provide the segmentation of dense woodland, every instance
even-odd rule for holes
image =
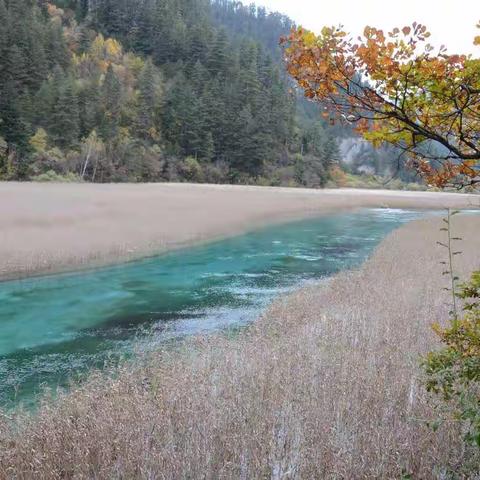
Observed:
[[[225,0],[58,0],[0,0],[0,178],[5,179],[80,179],[98,182],[121,181],[191,181],[323,186],[331,179],[340,159],[339,140],[352,135],[351,130],[326,124],[316,108],[300,98],[285,75],[278,41],[292,26],[291,20],[279,14]],[[382,171],[370,148],[361,163],[373,163],[375,172]]]

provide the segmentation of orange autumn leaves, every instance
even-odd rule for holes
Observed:
[[[387,32],[371,27],[366,27],[362,36],[354,40],[340,27],[325,27],[318,36],[302,28],[294,29],[287,38],[282,39],[288,71],[309,98],[320,102],[328,116],[332,115],[344,122],[355,124],[357,131],[376,146],[385,142],[397,146],[409,157],[411,166],[424,176],[427,182],[438,187],[475,185],[480,182],[480,60],[471,56],[447,54],[444,45],[437,50],[427,42],[430,34],[424,25],[413,23],[413,25]],[[480,36],[474,42],[480,44]],[[437,146],[432,154],[432,145]]]

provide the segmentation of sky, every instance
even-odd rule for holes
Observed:
[[[410,25],[415,21],[427,26],[432,35],[429,41],[435,46],[446,45],[449,53],[472,53],[480,57],[480,47],[473,47],[473,39],[476,35],[480,35],[480,30],[474,28],[480,19],[480,0],[328,0],[254,0],[257,5],[286,14],[297,23],[315,32],[319,32],[324,25],[343,25],[346,31],[359,35],[366,25],[383,29],[389,32],[392,28]]]

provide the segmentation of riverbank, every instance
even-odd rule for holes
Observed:
[[[65,184],[0,183],[0,280],[122,262],[155,254],[181,247],[238,234],[266,225],[342,210],[365,207],[414,208],[471,208],[480,204],[479,196],[443,193],[340,189],[336,190],[318,190],[263,187],[177,184]]]
[[[146,359],[145,364],[134,368],[127,365],[110,380],[99,374],[55,404],[46,403],[35,419],[0,420],[0,478],[92,478],[399,478],[408,474],[413,478],[444,478],[449,470],[462,477],[462,470],[479,463],[462,444],[459,429],[449,422],[433,432],[425,422],[437,416],[434,400],[426,395],[420,381],[419,356],[438,345],[430,323],[447,321],[449,295],[442,290],[446,281],[440,263],[445,253],[435,242],[442,239],[441,220],[436,218],[414,222],[392,233],[360,270],[340,274],[326,283],[314,285],[276,302],[249,331],[230,338],[220,335],[191,341],[180,351],[163,350]],[[479,239],[480,217],[454,216],[454,234],[462,237],[462,255],[456,256],[455,270],[462,279],[480,265]]]

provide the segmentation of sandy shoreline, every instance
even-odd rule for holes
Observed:
[[[181,184],[68,184],[0,183],[0,279],[9,279],[121,262],[171,250],[177,248],[242,233],[265,225],[361,207],[418,208],[472,208],[480,206],[480,197],[470,195],[442,193],[342,189],[338,190],[317,190],[262,187]]]

